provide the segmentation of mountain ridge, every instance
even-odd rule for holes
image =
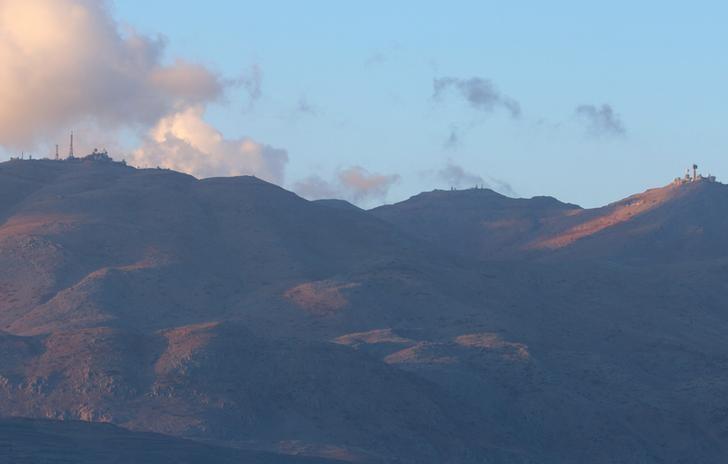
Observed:
[[[702,179],[694,182],[675,182],[639,193],[601,207],[583,209],[576,205],[561,202],[551,197],[535,197],[528,199],[510,198],[487,189],[471,189],[463,191],[449,191],[437,190],[416,195],[403,202],[371,209],[372,214],[390,222],[411,235],[417,236],[448,250],[483,259],[512,259],[520,256],[528,258],[561,250],[566,253],[556,253],[558,260],[572,253],[568,249],[573,246],[580,248],[585,255],[600,256],[598,250],[588,250],[580,245],[589,238],[592,243],[620,228],[628,227],[646,217],[655,210],[677,205],[673,210],[679,210],[681,202],[689,202],[697,214],[701,214],[701,207],[725,208],[719,201],[728,202],[723,183]],[[689,218],[683,210],[678,212],[684,216],[675,221],[689,222]],[[640,233],[636,230],[627,230],[623,233],[634,236]],[[712,211],[712,215],[722,217],[722,212]],[[659,220],[663,222],[671,220],[668,215]],[[602,257],[610,257],[607,251],[600,253]],[[650,226],[640,223],[636,228]],[[720,228],[720,224],[711,227]]]
[[[100,161],[18,161],[0,164],[0,191],[19,191],[0,200],[0,415],[107,422],[143,433],[153,432],[230,447],[342,459],[352,462],[442,463],[576,463],[722,461],[728,424],[724,417],[727,351],[723,340],[728,321],[725,311],[728,256],[713,244],[723,229],[723,186],[685,186],[670,200],[597,231],[553,252],[515,252],[519,247],[622,210],[652,206],[639,196],[601,209],[584,209],[547,198],[517,200],[484,191],[436,192],[440,207],[427,209],[434,195],[420,196],[416,211],[429,221],[406,229],[392,221],[408,219],[401,205],[373,212],[306,200],[253,177],[200,179],[164,170],[140,170]],[[665,261],[655,253],[663,243],[682,241],[698,224],[706,224],[700,238]],[[445,230],[457,247],[438,245],[436,232]],[[629,254],[644,258],[637,265]]]

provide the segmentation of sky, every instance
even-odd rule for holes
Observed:
[[[142,167],[162,165],[201,177],[253,174],[310,198],[340,197],[366,207],[399,201],[419,192],[439,188],[485,186],[514,197],[548,195],[587,207],[601,205],[670,181],[694,162],[720,179],[728,179],[728,27],[727,2],[436,1],[265,1],[115,0],[0,0],[0,143],[3,159],[20,152],[48,154],[58,142],[66,153],[68,132],[74,129],[80,150],[107,146],[113,156]]]

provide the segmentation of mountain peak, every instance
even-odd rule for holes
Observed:
[[[667,185],[642,192],[600,208],[583,210],[565,222],[563,230],[526,245],[527,250],[562,250],[575,257],[620,256],[633,260],[701,258],[728,254],[728,250],[721,239],[728,214],[728,187],[709,177],[686,181],[679,179]]]
[[[686,240],[687,247],[705,249],[695,256],[707,256],[710,248],[722,249],[717,235],[728,214],[728,187],[709,176],[696,175],[676,180],[664,186],[647,190],[599,208],[582,209],[576,205],[563,203],[551,197],[511,198],[487,189],[471,189],[460,191],[437,190],[423,193],[397,204],[375,208],[371,213],[396,225],[405,231],[463,255],[484,258],[502,258],[534,253],[566,252],[573,257],[621,254],[635,243],[643,243],[645,253],[658,245],[664,256],[684,256],[682,252],[676,254],[677,246],[671,244]]]

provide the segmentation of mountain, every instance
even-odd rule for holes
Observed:
[[[0,461],[16,464],[58,464],[62,463],[85,464],[103,463],[172,464],[238,463],[263,464],[334,464],[340,461],[280,455],[268,453],[239,450],[179,439],[159,434],[132,432],[107,424],[73,421],[57,421],[8,418],[0,420]]]
[[[395,452],[408,445],[423,448],[409,453],[411,458],[425,458],[429,453],[457,456],[459,447],[474,446],[482,438],[466,433],[468,425],[479,418],[445,393],[394,368],[339,345],[259,338],[238,325],[210,323],[176,328],[148,335],[104,328],[55,333],[44,337],[21,337],[4,334],[0,339],[2,394],[0,408],[6,415],[114,423],[136,430],[151,430],[177,436],[234,444],[242,441],[253,442],[255,448],[279,452],[290,441],[304,442],[314,451],[352,459],[377,456],[372,450]],[[341,446],[352,442],[359,446]]]
[[[728,224],[728,186],[705,179],[693,182],[674,182],[664,187],[649,190],[603,207],[588,209],[562,203],[550,197],[519,199],[509,198],[487,189],[473,189],[461,191],[435,191],[418,195],[400,203],[378,207],[372,210],[372,214],[396,226],[404,232],[461,255],[483,259],[523,258],[576,259],[602,258],[630,262],[679,261],[728,257],[728,242],[722,238]]]
[[[675,182],[664,187],[650,190],[604,207],[586,211],[578,215],[578,222],[559,233],[544,237],[528,245],[533,249],[552,250],[568,256],[617,259],[629,262],[644,262],[649,263],[715,259],[728,257],[728,242],[724,238],[728,225],[728,186],[717,182],[702,180],[688,183]]]
[[[360,208],[347,201],[338,199],[321,199],[313,201],[313,203],[331,207],[334,208],[354,210],[361,210]]]
[[[5,219],[0,232],[0,276],[5,286],[0,328],[23,334],[40,333],[52,329],[108,325],[141,328],[165,328],[170,321],[193,323],[226,313],[244,297],[276,284],[312,279],[316,280],[386,262],[393,256],[411,256],[410,244],[386,224],[357,211],[341,211],[308,202],[291,193],[252,177],[201,180],[165,170],[136,170],[116,163],[82,162],[59,163],[38,161],[31,172],[20,162],[11,162],[0,168],[0,176],[25,180],[22,194],[3,200]],[[209,305],[212,292],[216,303],[200,315],[199,308]],[[151,305],[156,309],[150,312],[142,307]]]
[[[371,210],[371,214],[393,224],[410,235],[416,236],[441,248],[464,256],[491,259],[505,258],[521,252],[524,245],[543,237],[561,231],[570,217],[583,211],[576,205],[562,203],[552,197],[537,197],[530,199],[520,199],[510,198],[488,189],[474,189],[445,191],[439,190],[419,194],[405,201],[392,205],[384,205]]]
[[[328,341],[335,335],[403,318],[407,313],[422,312],[434,323],[437,300],[421,306],[427,295],[407,299],[419,287],[451,285],[410,275],[414,272],[433,272],[449,262],[447,258],[431,259],[391,226],[361,211],[314,204],[272,185],[251,177],[201,180],[166,170],[138,170],[116,163],[80,160],[65,162],[44,161],[4,163],[0,169],[3,178],[23,179],[21,194],[6,199],[0,235],[0,309],[3,400],[0,412],[11,415],[111,422],[132,428],[275,450],[290,442],[314,455],[328,449],[356,457],[404,456],[413,461],[473,454],[473,458],[502,453],[488,441],[493,434],[462,433],[474,422],[489,423],[488,416],[475,414],[440,389],[393,367]],[[349,304],[349,293],[364,293],[366,304]],[[385,299],[403,301],[400,314],[392,312]],[[401,285],[391,289],[393,279],[400,279]]]
[[[336,202],[311,202],[253,177],[197,179],[170,170],[136,169],[104,160],[14,161],[0,164],[0,415],[52,420],[57,432],[73,434],[80,420],[123,427],[118,433],[163,434],[172,450],[181,439],[222,449],[221,463],[229,450],[367,463],[500,463],[723,462],[728,434],[728,349],[725,345],[728,261],[723,253],[724,186],[712,183],[676,184],[597,209],[584,209],[549,198],[511,199],[486,190],[424,193],[403,203],[367,211]],[[695,240],[680,250],[665,244],[686,242],[686,236]],[[702,235],[689,232],[702,225]]]

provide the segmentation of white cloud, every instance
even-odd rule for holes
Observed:
[[[164,116],[179,109],[215,100],[222,95],[225,87],[218,75],[202,66],[180,60],[170,64],[163,64],[164,40],[139,35],[132,30],[123,35],[109,12],[106,2],[95,0],[1,0],[0,6],[0,144],[9,147],[30,147],[43,138],[88,121],[108,129],[123,127],[148,127]]]
[[[287,157],[286,150],[277,149],[245,137],[228,139],[202,119],[208,104],[221,100],[228,86],[244,86],[251,106],[261,95],[262,70],[255,64],[246,75],[236,80],[225,79],[204,66],[180,59],[170,62],[164,61],[165,40],[141,35],[131,29],[123,32],[112,16],[107,2],[100,0],[0,0],[0,147],[29,150],[40,145],[51,145],[71,129],[80,129],[83,148],[96,144],[114,147],[119,133],[141,138],[142,146],[134,151],[128,161],[139,166],[161,166],[183,171],[199,177],[252,174],[273,182],[282,183]]]
[[[149,133],[141,147],[133,152],[129,160],[134,165],[145,167],[159,166],[184,172],[200,177],[247,175],[255,175],[265,180],[279,184],[283,182],[285,169],[288,158],[287,151],[259,143],[249,138],[225,139],[219,131],[203,120],[204,107],[195,106],[161,119],[157,125]]]

